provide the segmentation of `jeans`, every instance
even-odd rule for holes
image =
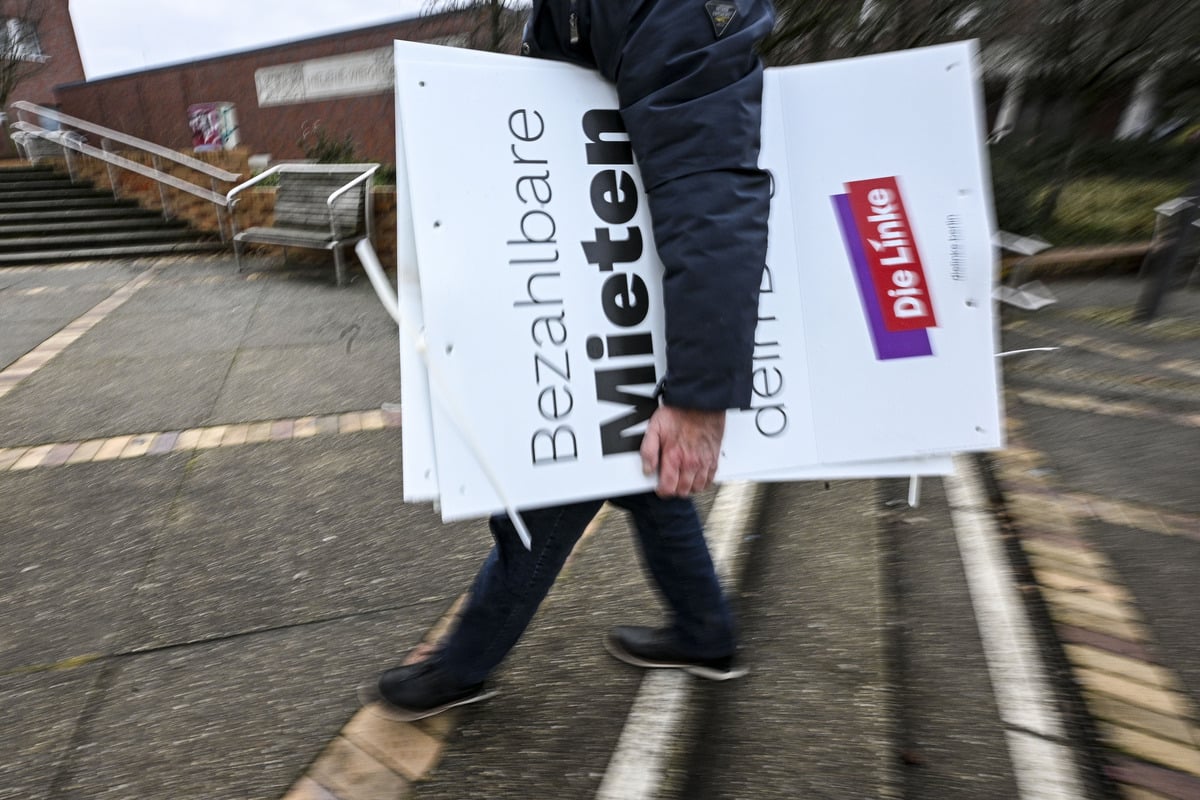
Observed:
[[[507,516],[492,517],[490,525],[495,544],[477,576],[460,622],[438,655],[444,668],[463,685],[482,683],[519,640],[585,528],[601,507],[603,501],[589,501],[520,513],[532,537],[532,550],[526,550]],[[611,499],[612,504],[631,512],[647,568],[671,610],[670,626],[686,656],[707,659],[731,655],[736,647],[733,619],[715,572],[693,501],[681,498],[662,499],[652,492]]]

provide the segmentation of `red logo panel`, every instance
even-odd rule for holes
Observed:
[[[859,234],[885,327],[888,332],[910,331],[938,326],[924,270],[895,176],[893,176],[853,182],[845,184],[856,228]]]

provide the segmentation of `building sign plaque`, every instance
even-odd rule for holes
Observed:
[[[389,92],[394,88],[394,64],[392,47],[387,47],[355,53],[257,69],[255,75],[259,107],[285,105],[337,98]]]

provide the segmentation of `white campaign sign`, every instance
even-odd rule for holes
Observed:
[[[446,519],[492,512],[506,504],[520,508],[642,490],[654,484],[641,474],[636,447],[663,364],[660,274],[644,197],[620,123],[614,89],[592,72],[560,64],[397,42],[399,305],[407,324],[401,330],[406,499],[439,499]],[[776,480],[948,473],[950,452],[1000,447],[1001,427],[990,294],[993,278],[990,210],[983,171],[974,47],[966,43],[844,62],[767,71],[762,162],[775,178],[768,266],[762,286],[752,409],[731,414],[719,477]]]

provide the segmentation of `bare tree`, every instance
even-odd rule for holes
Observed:
[[[38,32],[43,16],[42,0],[6,0],[0,3],[0,109],[5,108],[12,92],[17,85],[46,66],[46,60],[42,52]]]
[[[788,64],[911,48],[949,41],[984,37],[1003,27],[1003,12],[1012,5],[999,0],[776,0],[778,21],[775,30],[764,44],[763,53],[771,64]]]
[[[1044,94],[1055,100],[1059,112],[1052,124],[1038,125],[1043,138],[1058,146],[1057,165],[1051,185],[1038,209],[1037,224],[1044,225],[1053,217],[1062,190],[1072,177],[1081,153],[1094,138],[1091,120],[1115,96],[1123,96],[1138,79],[1152,71],[1194,74],[1200,55],[1195,32],[1200,30],[1200,5],[1193,0],[1038,0],[1022,22],[1020,54],[1026,59],[1026,74]]]
[[[427,0],[425,10],[426,14],[458,13],[473,19],[468,35],[470,48],[494,52],[514,52],[519,44],[529,3],[516,0]]]
[[[862,13],[861,3],[843,0],[778,0],[776,4],[777,22],[774,30],[761,46],[763,54],[769,64],[782,65],[825,60],[842,54],[844,46],[854,34]]]
[[[908,49],[952,41],[979,37],[995,31],[996,13],[1001,4],[991,0],[871,0],[866,6],[856,33],[857,52],[875,52]]]

